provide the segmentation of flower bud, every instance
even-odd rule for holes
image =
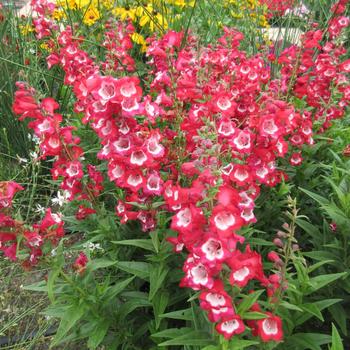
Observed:
[[[276,237],[273,241],[273,244],[278,247],[282,248],[283,247],[283,243],[281,239],[277,238]]]
[[[293,244],[292,247],[293,251],[298,251],[300,247],[299,246],[298,244]]]

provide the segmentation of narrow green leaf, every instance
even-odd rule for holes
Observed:
[[[348,275],[348,272],[344,272],[331,274],[321,275],[314,277],[310,278],[309,283],[310,287],[308,291],[307,291],[305,295],[308,295],[316,291],[333,282],[340,278],[344,277],[344,276]]]
[[[81,318],[84,314],[85,313],[85,309],[80,305],[74,305],[67,309],[62,318],[56,334],[53,340],[52,345],[52,346],[56,346],[57,345],[64,339],[67,334],[73,327]]]
[[[322,315],[319,309],[316,304],[314,304],[308,303],[310,304],[306,304],[300,305],[300,308],[306,312],[316,317],[323,322],[324,320]],[[297,319],[296,324],[297,325],[299,325],[300,324]]]
[[[133,281],[135,277],[133,276],[125,280],[119,282],[114,285],[110,286],[106,291],[105,296],[107,299],[111,299],[114,298],[120,293]]]
[[[264,291],[265,290],[259,290],[249,294],[243,298],[242,302],[238,305],[237,312],[240,315],[244,314],[246,311],[250,309],[253,304],[257,301],[260,296]]]
[[[181,320],[185,320],[192,321],[192,312],[191,308],[187,308],[189,309],[185,309],[167,313],[160,315],[161,318],[168,318]]]
[[[287,309],[291,310],[300,311],[298,312],[303,312],[303,310],[299,307],[296,305],[290,303],[286,301],[282,301],[279,305]]]
[[[156,324],[156,329],[158,329],[160,325],[161,321],[160,315],[163,314],[169,302],[169,292],[167,291],[159,291],[156,295],[152,302],[154,313],[155,320]]]
[[[22,287],[22,289],[30,291],[40,292],[44,292],[47,293],[48,291],[47,283],[44,281],[40,281],[36,283],[35,283],[25,286]]]
[[[334,260],[325,260],[321,261],[317,262],[319,263],[315,263],[315,264],[308,267],[308,273],[310,273],[316,270],[322,266],[326,264],[329,264],[334,262]]]
[[[337,329],[333,323],[332,324],[332,345],[330,350],[344,350],[343,344],[340,336],[337,330]]]
[[[134,275],[142,279],[146,279],[146,281],[149,277],[150,271],[150,263],[131,261],[121,261],[116,263],[117,267],[124,271]]]
[[[60,274],[60,270],[59,269],[55,269],[51,271],[50,271],[48,276],[47,287],[47,291],[49,299],[51,303],[54,303],[54,285],[55,281],[59,275]]]
[[[321,350],[321,345],[328,344],[331,342],[331,338],[329,335],[316,333],[296,333],[289,337],[285,347],[286,349],[301,350]]]
[[[108,259],[102,258],[100,259],[96,259],[89,261],[88,266],[88,267],[91,271],[95,271],[95,270],[112,266],[116,264],[118,262],[114,261]]]
[[[152,300],[159,289],[162,286],[165,279],[168,273],[169,269],[164,267],[164,265],[153,265],[155,264],[151,265],[150,274],[150,285],[149,300],[152,301]]]
[[[183,328],[172,328],[168,329],[152,334],[152,337],[159,338],[168,338],[172,339],[180,336],[193,330],[192,329],[187,327],[185,327]]]
[[[322,300],[314,302],[314,304],[318,307],[319,311],[321,311],[343,300],[341,299],[326,299]],[[297,318],[297,321],[299,325],[301,325],[312,317],[312,314],[304,312],[304,313]]]
[[[344,335],[347,335],[347,313],[343,306],[339,303],[338,303],[329,307],[329,310],[334,319]]]
[[[96,327],[89,336],[87,345],[89,349],[94,350],[98,347],[105,337],[109,327],[109,322],[105,320],[106,321],[99,320],[99,321]]]
[[[131,246],[137,247],[154,252],[155,250],[153,245],[152,240],[148,239],[134,239],[130,240],[114,241],[111,242],[118,245]]]
[[[158,345],[159,347],[176,345],[178,346],[185,345],[190,346],[188,345],[197,346],[202,346],[211,345],[213,342],[209,337],[208,333],[201,331],[191,331],[182,335],[172,339],[164,342]]]
[[[140,299],[136,299],[134,300],[130,300],[123,304],[117,312],[117,317],[118,315],[119,320],[124,320],[128,314],[129,315],[132,312],[138,308],[145,307],[149,307],[153,305],[147,300]]]
[[[266,318],[266,314],[258,312],[247,312],[242,315],[241,314],[242,319],[251,320],[255,320],[264,319]]]
[[[233,350],[239,350],[244,349],[251,346],[260,344],[256,341],[246,340],[236,338],[232,338],[232,339],[229,344],[230,348],[228,349]]]

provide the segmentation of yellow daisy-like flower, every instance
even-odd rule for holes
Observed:
[[[168,3],[171,4],[176,5],[174,6],[184,7],[188,6],[189,7],[193,7],[195,2],[196,1],[179,0],[168,0]]]
[[[50,52],[52,51],[52,47],[51,49],[48,44],[44,42],[45,43],[41,43],[40,46],[40,48],[46,51]]]
[[[83,20],[84,24],[88,25],[89,26],[93,25],[95,22],[101,18],[100,13],[97,8],[93,6],[89,6],[89,7],[86,11]]]
[[[102,4],[106,9],[111,10],[113,7],[114,6],[114,2],[111,0],[102,0]]]
[[[52,18],[58,21],[60,21],[62,18],[66,18],[65,12],[62,10],[55,9],[52,15]]]
[[[112,10],[112,12],[115,16],[120,18],[123,21],[127,19],[131,19],[133,21],[137,20],[136,19],[136,14],[137,10],[136,8],[132,8],[128,9],[121,7],[117,7]]]
[[[161,13],[154,11],[152,6],[150,5],[149,5],[145,8],[143,8],[143,14],[139,21],[139,25],[142,27],[148,25],[151,32],[156,31],[154,30],[160,27],[166,30],[168,27],[168,23],[166,19]]]
[[[146,52],[147,48],[147,46],[146,42],[144,38],[141,34],[134,32],[131,37],[132,41],[136,43],[137,44],[141,45],[141,52]]]
[[[58,0],[56,3],[57,6],[62,8],[65,9],[75,9],[77,8],[77,4],[75,0]]]
[[[22,35],[25,36],[34,31],[34,27],[28,24],[24,25],[20,25],[19,28],[20,30]]]

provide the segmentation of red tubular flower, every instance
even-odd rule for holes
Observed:
[[[85,272],[87,263],[88,263],[88,259],[86,255],[85,254],[81,252],[77,258],[76,259],[73,265],[74,269],[80,274],[82,274]]]
[[[12,205],[12,201],[15,194],[19,191],[20,191],[25,189],[17,183],[12,181],[3,181],[1,182],[0,183],[0,210],[4,208],[10,207]]]
[[[245,329],[245,326],[241,318],[237,315],[232,318],[230,318],[217,324],[215,329],[227,339],[229,339],[234,335],[243,333]]]
[[[272,340],[278,342],[282,340],[283,338],[283,334],[282,323],[281,318],[277,316],[270,313],[265,313],[268,317],[264,319],[256,320],[258,336],[262,339],[263,342],[268,342]]]
[[[95,210],[91,208],[86,207],[82,205],[80,205],[78,210],[75,215],[76,219],[79,220],[83,220],[88,216],[92,214],[96,213],[96,210]]]
[[[232,252],[232,257],[226,261],[231,269],[230,279],[230,283],[234,285],[238,285],[239,287],[243,287],[252,279],[264,280],[263,268],[261,259],[261,255],[256,252],[250,250],[248,245],[244,254],[239,251]]]
[[[240,216],[240,212],[235,206],[231,205],[226,206],[218,205],[213,209],[210,219],[210,223],[211,227],[214,231],[218,232],[219,236],[224,237],[228,237],[233,234],[234,231],[239,229],[243,224],[242,218]]]

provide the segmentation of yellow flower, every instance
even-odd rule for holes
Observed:
[[[160,13],[153,10],[153,6],[149,5],[147,7],[143,9],[143,14],[139,21],[139,25],[142,27],[148,24],[149,26],[150,31],[152,32],[156,29],[163,28],[163,29],[167,29],[168,27],[168,23],[165,17]]]
[[[102,4],[106,9],[111,10],[113,8],[114,4],[112,0],[102,0]]]
[[[90,6],[89,7],[86,11],[83,20],[84,24],[88,25],[89,26],[93,25],[96,21],[100,19],[100,13],[96,7]]]
[[[52,51],[52,47],[51,49],[48,44],[44,42],[45,43],[41,43],[40,46],[40,48],[46,51],[50,52]]]
[[[118,17],[123,21],[127,19],[132,19],[130,20],[135,21],[136,17],[136,9],[134,8],[127,9],[122,7],[116,7],[118,8],[114,8],[112,11],[113,14]]]
[[[55,9],[52,15],[52,18],[58,21],[60,21],[62,18],[66,18],[65,12],[62,10]]]
[[[73,9],[77,8],[77,4],[75,0],[58,0],[56,3],[58,7],[60,7],[64,9]]]
[[[24,25],[20,25],[19,28],[20,30],[22,35],[25,36],[34,31],[34,27],[28,24]]]
[[[132,41],[136,43],[137,44],[141,45],[141,52],[145,52],[147,50],[147,46],[146,42],[144,38],[141,34],[134,32],[131,37]]]

